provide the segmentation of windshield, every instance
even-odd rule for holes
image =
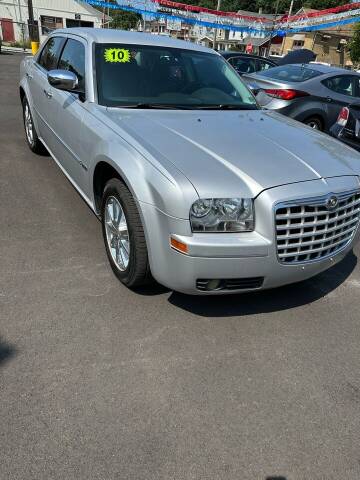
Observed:
[[[181,108],[190,109],[201,108],[258,109],[257,104],[253,96],[236,73],[220,55],[191,50],[163,47],[115,44],[97,44],[95,49],[97,86],[98,90],[98,100],[101,105],[118,107],[157,108]]]
[[[302,82],[316,77],[317,76],[322,75],[322,73],[316,70],[306,67],[298,65],[286,65],[272,68],[261,72],[257,72],[257,74],[262,76],[269,77],[276,80],[287,82]]]

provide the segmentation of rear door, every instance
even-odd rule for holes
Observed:
[[[240,75],[246,74],[250,74],[256,72],[257,66],[256,59],[251,57],[240,56],[228,58],[228,61],[235,69]]]
[[[329,126],[332,126],[336,121],[341,108],[359,99],[359,76],[344,74],[340,75],[336,75],[326,78],[320,83],[324,84],[326,97],[324,100],[326,103],[326,108]]]

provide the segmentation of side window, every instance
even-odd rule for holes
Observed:
[[[66,44],[63,50],[58,66],[59,69],[67,70],[72,72],[77,75],[79,82],[79,90],[85,92],[85,48],[83,44],[78,41],[72,39],[68,39]]]
[[[358,82],[357,78],[349,75],[340,75],[326,79],[322,82],[327,88],[339,94],[349,96],[353,96],[353,97],[357,95],[357,86]]]
[[[229,63],[241,74],[250,73],[254,73],[256,70],[256,60],[252,58],[236,57],[232,57],[234,58],[229,59]]]
[[[51,37],[47,42],[42,51],[38,60],[38,64],[42,66],[45,69],[49,71],[57,68],[59,58],[59,54],[65,39],[62,37]]]
[[[265,61],[261,60],[258,61],[258,66],[260,71],[268,70],[268,69],[273,67],[273,65]]]

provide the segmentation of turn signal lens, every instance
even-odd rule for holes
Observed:
[[[171,247],[178,251],[182,252],[180,253],[188,254],[188,245],[172,237],[170,237],[170,243]]]

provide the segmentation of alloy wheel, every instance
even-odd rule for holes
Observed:
[[[34,137],[33,124],[31,115],[28,103],[26,101],[24,112],[24,118],[25,130],[27,138],[28,141],[30,145],[33,145],[34,141]]]
[[[125,271],[129,265],[130,247],[130,242],[127,222],[124,211],[118,199],[113,196],[109,196],[106,201],[105,208],[105,229],[108,248],[113,260],[120,271]]]

